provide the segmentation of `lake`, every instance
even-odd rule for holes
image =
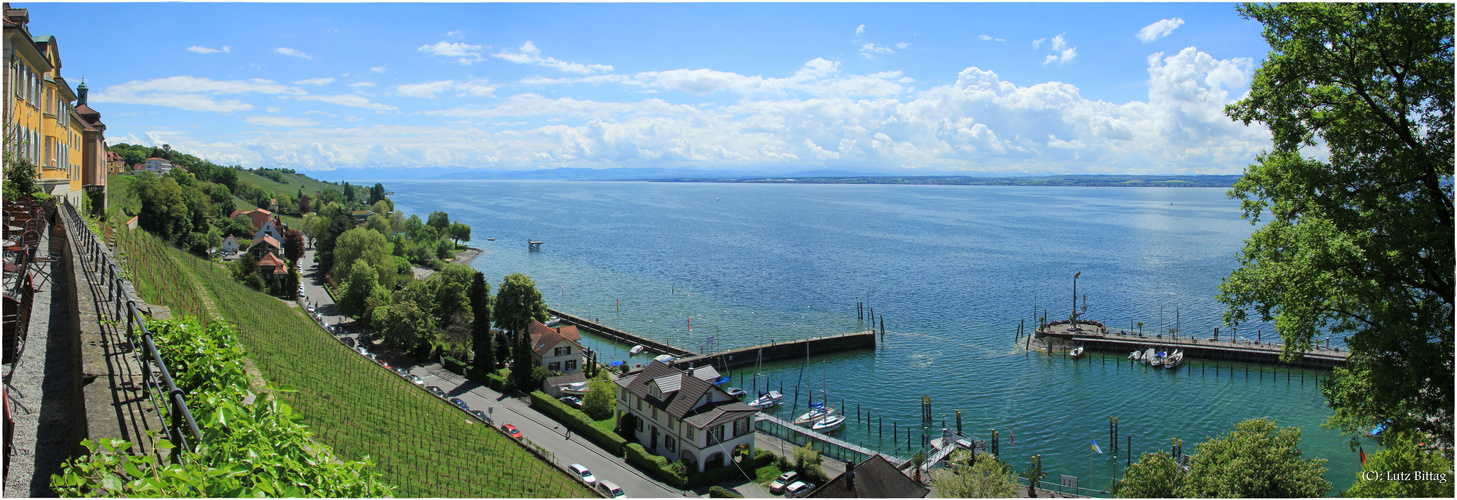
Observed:
[[[1079,271],[1077,307],[1111,328],[1159,332],[1175,328],[1207,338],[1222,322],[1223,307],[1215,299],[1221,279],[1234,269],[1244,240],[1254,229],[1222,188],[1114,188],[587,182],[397,181],[388,184],[397,208],[423,218],[437,209],[473,227],[471,245],[484,251],[473,263],[494,287],[504,275],[520,272],[531,276],[551,307],[701,353],[868,329],[856,318],[857,302],[864,302],[885,320],[887,334],[881,348],[735,371],[733,385],[783,388],[802,413],[809,398],[828,398],[851,416],[839,438],[899,456],[908,456],[904,428],[921,424],[921,396],[930,396],[935,419],[954,429],[958,409],[966,432],[984,438],[999,430],[1002,457],[1020,471],[1039,453],[1053,483],[1062,474],[1078,476],[1081,486],[1103,489],[1125,464],[1125,454],[1112,455],[1107,419],[1115,415],[1137,452],[1168,451],[1172,438],[1183,439],[1186,451],[1244,419],[1269,416],[1282,426],[1300,426],[1305,455],[1326,458],[1334,493],[1352,485],[1360,462],[1339,433],[1319,426],[1330,414],[1315,380],[1321,373],[1242,365],[1211,365],[1193,359],[1175,373],[1131,367],[1124,356],[1091,355],[1075,363],[1063,354],[1028,353],[1014,341],[1019,321],[1033,326],[1034,311],[1065,320],[1073,309],[1073,275]],[[1272,339],[1274,327],[1263,323],[1240,326],[1240,337]],[[614,359],[627,359],[626,347],[587,339]],[[528,252],[526,240],[542,240],[541,252]],[[1106,453],[1092,454],[1094,440]]]

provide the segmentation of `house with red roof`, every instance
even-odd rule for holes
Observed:
[[[272,255],[276,256],[282,253],[281,245],[280,241],[267,234],[253,240],[247,251],[260,260],[260,263],[265,255]]]
[[[571,325],[555,327],[548,327],[539,322],[533,321],[527,328],[532,343],[534,361],[550,370],[566,374],[579,373],[582,368],[584,350],[580,343],[581,336],[576,327]]]
[[[720,374],[711,367],[701,367],[696,370],[681,370],[655,360],[642,370],[617,380],[616,411],[619,425],[624,425],[631,435],[630,439],[642,445],[650,453],[665,457],[670,461],[686,460],[693,472],[703,472],[707,469],[731,466],[733,449],[743,446],[753,457],[755,438],[753,419],[758,410],[747,405],[712,383]]]
[[[239,214],[247,215],[252,222],[252,228],[255,230],[262,229],[267,222],[273,218],[273,213],[267,210],[259,208],[247,211],[236,211],[229,215],[229,219],[235,219]]]

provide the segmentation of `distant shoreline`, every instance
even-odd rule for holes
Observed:
[[[635,179],[648,182],[798,184],[844,184],[1008,186],[1104,187],[1206,187],[1229,188],[1242,176],[1236,175],[1158,176],[1098,175],[1073,175],[1067,176],[992,177],[949,176],[927,176],[887,177],[875,176],[841,177],[790,177]]]

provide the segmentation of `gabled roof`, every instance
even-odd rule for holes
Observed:
[[[692,376],[701,380],[707,381],[711,383],[722,375],[716,369],[711,366],[701,366],[692,370]]]
[[[555,330],[549,328],[544,331],[534,333],[530,336],[534,352],[539,356],[545,357],[547,352],[558,346],[563,342],[567,342],[578,348],[579,354],[582,349],[581,345],[575,341],[564,337]]]
[[[235,243],[236,244],[238,243],[234,235],[229,234],[224,240],[224,242],[231,241]]]
[[[712,391],[723,392],[707,381],[696,378],[668,365],[654,361],[641,371],[631,376],[618,379],[616,384],[655,407],[688,424],[701,429],[756,413],[757,410],[724,394],[720,401],[711,401],[698,405]],[[657,385],[662,394],[661,400],[653,394],[649,384]],[[676,380],[677,386],[676,390],[668,391]]]
[[[282,248],[280,242],[272,236],[267,234],[265,234],[260,238],[255,239],[249,247],[249,251],[261,244],[266,244],[276,249]]]
[[[560,385],[588,381],[582,372],[550,377],[546,378],[544,382],[545,386],[550,387]]]
[[[272,274],[287,274],[288,272],[287,265],[279,258],[274,254],[270,253],[259,259],[258,264],[261,267],[273,267]]]
[[[812,492],[808,497],[817,498],[922,498],[927,496],[930,490],[918,484],[887,461],[881,455],[877,454],[861,462]]]
[[[554,327],[549,327],[538,321],[533,321],[527,326],[528,333],[534,337],[537,335],[542,334],[548,331],[554,331],[562,337],[576,342],[580,342],[582,338],[576,326],[572,325]]]

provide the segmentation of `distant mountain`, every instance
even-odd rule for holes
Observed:
[[[954,175],[923,175],[917,176],[877,172],[823,169],[780,173],[761,170],[704,170],[669,168],[563,168],[507,171],[453,167],[420,167],[416,168],[357,168],[304,172],[312,178],[334,181],[347,181],[358,184],[397,180],[526,180],[549,181],[629,181],[763,183],[953,185],[1079,186],[1092,187],[1137,186],[1230,187],[1241,175],[1038,175],[1030,172],[1015,176],[992,176],[988,174]]]
[[[1241,176],[1235,175],[1068,175],[1001,177],[945,176],[895,176],[891,175],[832,177],[800,177],[788,176],[703,179],[699,178],[682,178],[660,179],[665,182],[705,182],[799,184],[870,184],[1027,186],[1100,187],[1231,187]]]

